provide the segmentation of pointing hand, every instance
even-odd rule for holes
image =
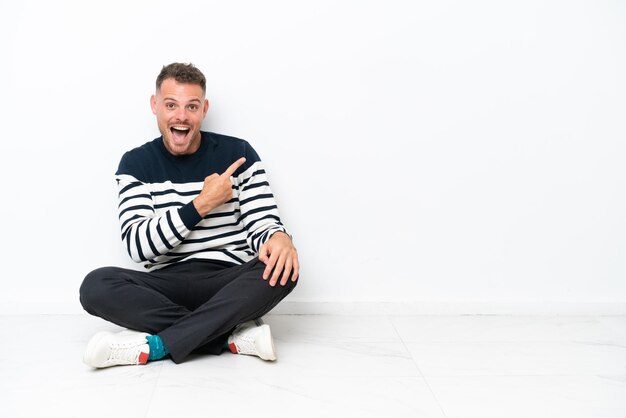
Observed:
[[[241,157],[227,168],[221,175],[215,173],[205,178],[202,190],[198,196],[193,201],[195,207],[199,214],[203,217],[209,213],[215,208],[232,199],[232,185],[230,178],[236,171],[241,166],[245,163],[246,159]]]

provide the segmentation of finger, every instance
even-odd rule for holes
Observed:
[[[284,270],[285,262],[284,257],[279,257],[275,265],[274,271],[270,280],[270,284],[271,286],[275,286]]]
[[[277,260],[277,256],[272,256],[274,255],[270,253],[266,263],[266,267],[263,273],[263,279],[266,280],[268,279],[271,273],[275,266]]]
[[[259,252],[259,257],[258,255],[259,260],[265,263],[268,261],[268,253],[266,244],[263,244],[260,249]]]
[[[292,263],[291,258],[288,258],[285,263],[285,266],[282,275],[280,283],[281,286],[285,286],[287,283],[292,271]]]
[[[264,279],[268,280],[269,278],[270,282],[270,286],[271,285],[273,284],[271,282],[273,277],[272,272],[276,270],[276,264],[279,258],[277,254],[278,253],[270,253],[268,262],[266,268],[264,272]],[[270,275],[272,275],[272,276],[271,278]]]
[[[212,182],[217,178],[219,177],[219,175],[215,173],[214,173],[209,176],[205,177],[204,184],[205,187]]]
[[[228,167],[224,173],[221,175],[229,177],[232,176],[239,167],[244,164],[246,160],[245,157],[242,157],[236,161]]]
[[[294,259],[293,264],[293,268],[292,281],[294,281],[294,282],[298,279],[299,275],[299,262],[297,256],[295,256]]]

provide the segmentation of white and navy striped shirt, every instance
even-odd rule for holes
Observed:
[[[143,262],[145,267],[151,271],[177,262],[193,259],[199,259],[223,262],[234,265],[243,264],[256,256],[260,247],[273,233],[280,231],[287,232],[280,220],[276,204],[268,182],[262,162],[252,147],[245,140],[203,131],[200,148],[193,155],[175,156],[167,151],[160,137],[128,152],[121,159],[116,176],[119,189],[119,215],[122,237],[131,258],[137,262]],[[233,188],[233,198],[201,218],[192,202],[202,189],[205,178],[214,173],[221,174],[240,157],[246,157],[246,161],[231,177]]]

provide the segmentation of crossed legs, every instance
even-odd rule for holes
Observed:
[[[106,267],[95,270],[87,275],[80,289],[80,301],[87,312],[126,328],[160,336],[175,363],[183,362],[187,356],[193,352],[216,354],[221,353],[230,333],[238,325],[265,315],[292,291],[297,282],[288,281],[285,286],[271,286],[261,278],[266,265],[255,259],[240,266],[229,266],[219,263],[204,261],[190,261],[171,266],[149,273],[115,267]]]

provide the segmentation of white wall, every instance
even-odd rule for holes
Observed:
[[[204,128],[248,139],[265,160],[282,215],[296,240],[303,266],[301,283],[285,306],[298,310],[296,302],[310,302],[309,306],[363,306],[403,306],[424,311],[488,312],[514,310],[530,313],[563,309],[575,312],[590,306],[598,312],[626,312],[626,6],[620,1],[358,1],[194,1],[110,1],[104,2],[24,0],[0,3],[0,86],[2,203],[1,207],[3,267],[0,313],[82,312],[76,296],[84,274],[101,265],[132,266],[119,242],[114,175],[121,153],[159,135],[148,101],[161,66],[173,61],[192,62],[206,73],[211,109]]]

